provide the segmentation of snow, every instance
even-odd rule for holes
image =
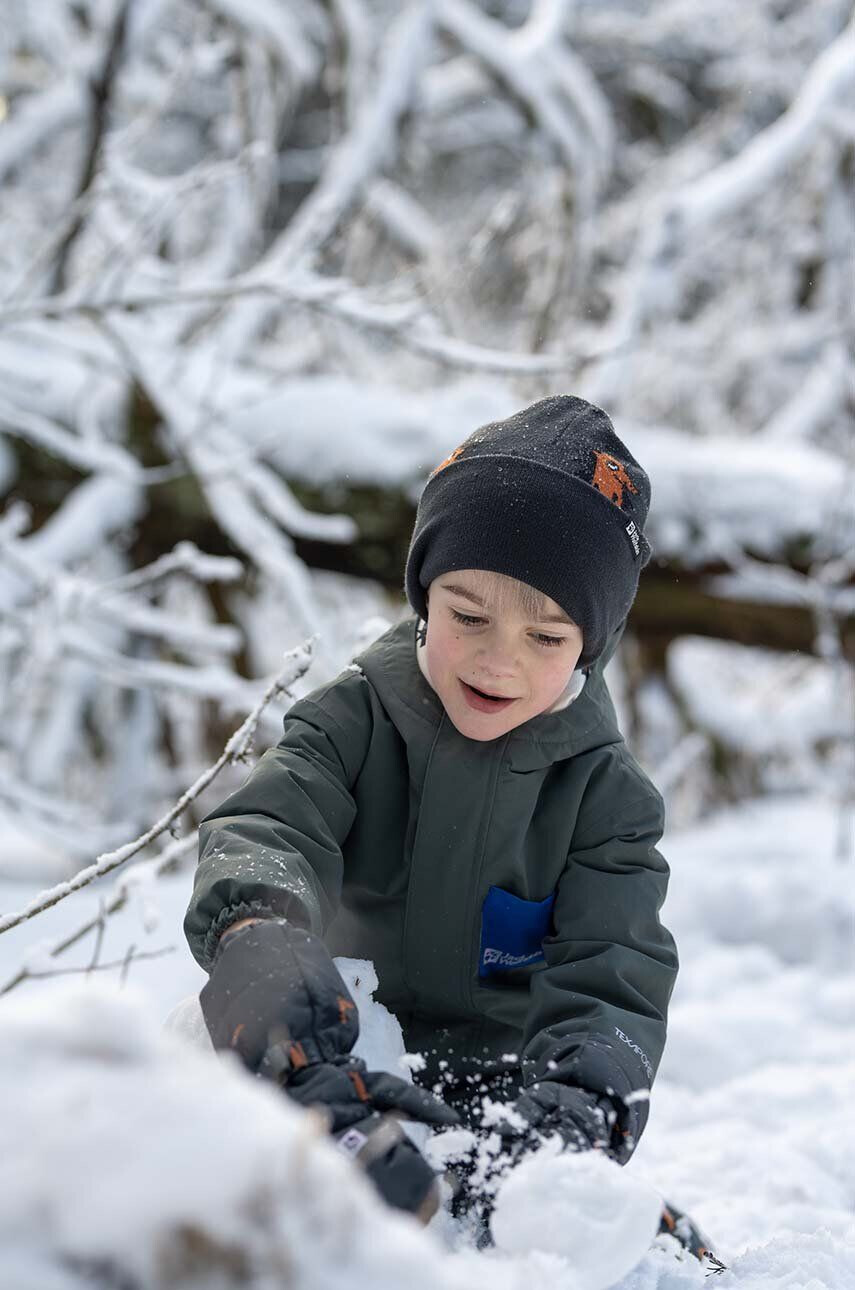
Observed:
[[[851,969],[852,869],[835,859],[836,806],[822,794],[770,797],[727,810],[665,840],[673,874],[666,914],[683,958],[665,1056],[652,1098],[650,1124],[629,1167],[589,1177],[593,1162],[545,1154],[502,1184],[497,1210],[495,1251],[476,1252],[443,1214],[425,1232],[380,1208],[359,1174],[326,1143],[312,1120],[211,1053],[162,1032],[162,1021],[183,999],[185,1041],[204,975],[188,955],[180,930],[191,875],[165,875],[107,921],[99,961],[121,963],[128,947],[172,952],[130,962],[123,987],[120,967],[75,978],[29,980],[0,1000],[0,1099],[16,1111],[7,1121],[0,1170],[0,1230],[7,1281],[19,1290],[84,1290],[80,1267],[115,1261],[145,1287],[228,1285],[228,1267],[241,1266],[241,1285],[360,1290],[407,1285],[409,1290],[524,1290],[547,1279],[554,1290],[589,1290],[598,1277],[614,1275],[616,1290],[695,1290],[706,1283],[698,1263],[680,1258],[671,1237],[646,1241],[653,1196],[662,1195],[696,1219],[730,1269],[712,1284],[736,1290],[853,1290],[855,1286],[855,1145],[851,1107],[855,1013]],[[95,886],[0,937],[0,991],[28,957],[32,971],[49,969],[51,960],[36,950],[95,915],[104,892]],[[419,1062],[404,1057],[396,1020],[368,999],[375,985],[370,965],[342,960],[342,969],[361,1002],[363,1056],[403,1075]],[[583,1234],[612,1206],[611,1240],[594,1244],[602,1259],[586,1266]],[[32,895],[32,886],[8,879],[0,883],[0,908],[17,908]],[[91,936],[52,963],[84,969],[92,960]],[[612,1275],[605,1257],[626,1257],[628,1265]]]
[[[711,733],[729,747],[755,753],[796,755],[823,740],[845,737],[841,709],[846,703],[828,666],[802,654],[785,654],[695,637],[683,637],[673,643],[668,652],[668,674],[697,727]],[[768,720],[770,705],[774,703],[774,721]],[[704,676],[704,685],[697,684],[699,676]]]
[[[57,460],[62,479],[41,463],[31,512],[13,500],[0,519],[0,688],[5,719],[0,784],[0,1094],[6,1113],[0,1162],[2,1290],[221,1286],[568,1290],[616,1276],[618,1290],[688,1290],[704,1285],[703,1270],[662,1237],[647,1252],[650,1198],[660,1193],[696,1216],[731,1269],[713,1284],[745,1290],[855,1290],[851,824],[851,690],[834,629],[851,607],[850,351],[851,169],[855,31],[843,0],[644,4],[445,0],[427,3],[136,0],[96,141],[89,83],[100,78],[117,4],[11,0],[0,24],[0,180],[4,184],[0,336],[0,489],[29,497],[29,463]],[[478,425],[568,388],[602,402],[654,481],[649,533],[659,557],[731,571],[708,584],[711,595],[811,608],[819,661],[684,638],[668,649],[667,678],[623,679],[621,712],[677,823],[694,819],[726,790],[772,793],[665,839],[674,874],[667,911],[684,963],[647,1133],[627,1170],[547,1153],[502,1184],[493,1252],[480,1253],[442,1216],[426,1233],[387,1213],[306,1116],[211,1053],[196,999],[203,978],[180,933],[191,875],[155,872],[193,846],[193,830],[111,879],[90,861],[105,850],[124,864],[133,837],[204,780],[236,712],[246,715],[287,649],[317,636],[314,667],[290,691],[299,696],[331,676],[401,608],[379,587],[306,571],[293,539],[350,540],[352,520],[307,512],[290,484],[366,486],[417,495],[430,469]],[[182,545],[140,570],[158,483],[197,493],[225,559]],[[405,1076],[419,1068],[391,1015],[374,1003],[371,964],[341,963],[361,1006],[365,1058]],[[198,819],[246,769],[231,765],[193,804]],[[596,1199],[590,1219],[616,1205],[607,1243],[576,1222]],[[44,886],[63,900],[15,926]],[[280,713],[273,702],[261,716],[259,742],[277,737]],[[77,196],[90,143],[99,143],[92,183]],[[429,1145],[436,1160],[464,1145],[452,1134]],[[215,609],[202,582],[229,582]],[[68,881],[85,864],[91,886]]]
[[[534,1249],[558,1256],[570,1265],[573,1290],[599,1290],[614,1283],[634,1268],[646,1254],[658,1230],[661,1213],[661,1198],[650,1184],[597,1153],[561,1154],[553,1140],[510,1173],[499,1187],[491,1228],[498,1250],[524,1256]]]
[[[638,425],[616,418],[616,427],[656,483],[648,525],[651,542],[657,555],[687,555],[689,565],[727,557],[734,546],[774,558],[789,545],[811,534],[822,534],[831,555],[845,549],[846,535],[834,533],[828,519],[840,512],[840,530],[850,527],[843,516],[853,517],[852,503],[840,494],[840,463],[831,453],[800,443],[777,444],[772,451],[767,441],[752,442],[724,433],[711,438],[693,438],[672,429]]]
[[[472,380],[457,383],[451,392],[441,384],[432,391],[421,391],[418,400],[399,387],[382,383],[367,384],[339,377],[327,376],[291,381],[266,397],[250,383],[231,382],[223,393],[223,400],[234,409],[229,419],[236,440],[258,450],[266,450],[284,474],[315,483],[348,479],[354,484],[389,485],[420,480],[477,425],[510,413],[515,407],[513,395],[493,382]],[[318,454],[318,441],[324,442],[324,453]],[[283,424],[288,426],[287,437],[282,434]]]

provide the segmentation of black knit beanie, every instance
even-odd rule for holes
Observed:
[[[617,436],[607,413],[575,396],[555,396],[542,400],[506,419],[482,426],[433,471],[421,496],[407,560],[405,579],[408,602],[423,619],[427,617],[425,591],[436,577],[456,569],[480,569],[500,573],[529,584],[554,600],[581,628],[584,644],[577,667],[588,667],[601,654],[611,633],[624,621],[635,598],[640,572],[651,555],[643,530],[651,497],[648,477]]]

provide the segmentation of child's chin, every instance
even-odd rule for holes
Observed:
[[[453,712],[446,709],[447,715],[459,733],[470,739],[480,742],[488,742],[500,737],[522,724],[522,720],[514,719],[509,712],[500,714],[495,718],[487,716],[479,720],[477,714]]]

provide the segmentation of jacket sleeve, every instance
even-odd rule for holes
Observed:
[[[235,920],[253,915],[280,916],[316,934],[322,933],[337,907],[342,883],[342,847],[357,814],[351,791],[364,761],[371,735],[372,712],[367,683],[360,673],[351,672],[294,704],[285,717],[283,736],[276,746],[266,751],[242,786],[204,819],[199,830],[199,860],[184,929],[191,951],[202,967],[209,969],[221,932]]]
[[[623,748],[613,751],[607,770],[595,776],[583,799],[568,861],[557,888],[553,917],[554,933],[543,942],[546,966],[531,979],[531,1003],[524,1036],[523,1074],[526,1085],[546,1077],[614,1096],[621,1111],[621,1127],[632,1141],[637,1141],[647,1119],[647,1098],[665,1044],[667,1008],[679,965],[673,938],[660,922],[659,911],[665,897],[669,870],[657,847],[663,828],[663,799]]]

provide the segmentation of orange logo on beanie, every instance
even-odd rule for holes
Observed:
[[[431,478],[438,474],[445,468],[457,460],[462,454],[466,445],[465,444],[458,447],[437,466],[431,474]]]
[[[636,494],[638,490],[631,480],[624,466],[619,460],[607,453],[594,451],[597,462],[591,484],[596,488],[611,502],[615,503],[619,507],[623,507],[623,491],[626,487],[631,493]]]

